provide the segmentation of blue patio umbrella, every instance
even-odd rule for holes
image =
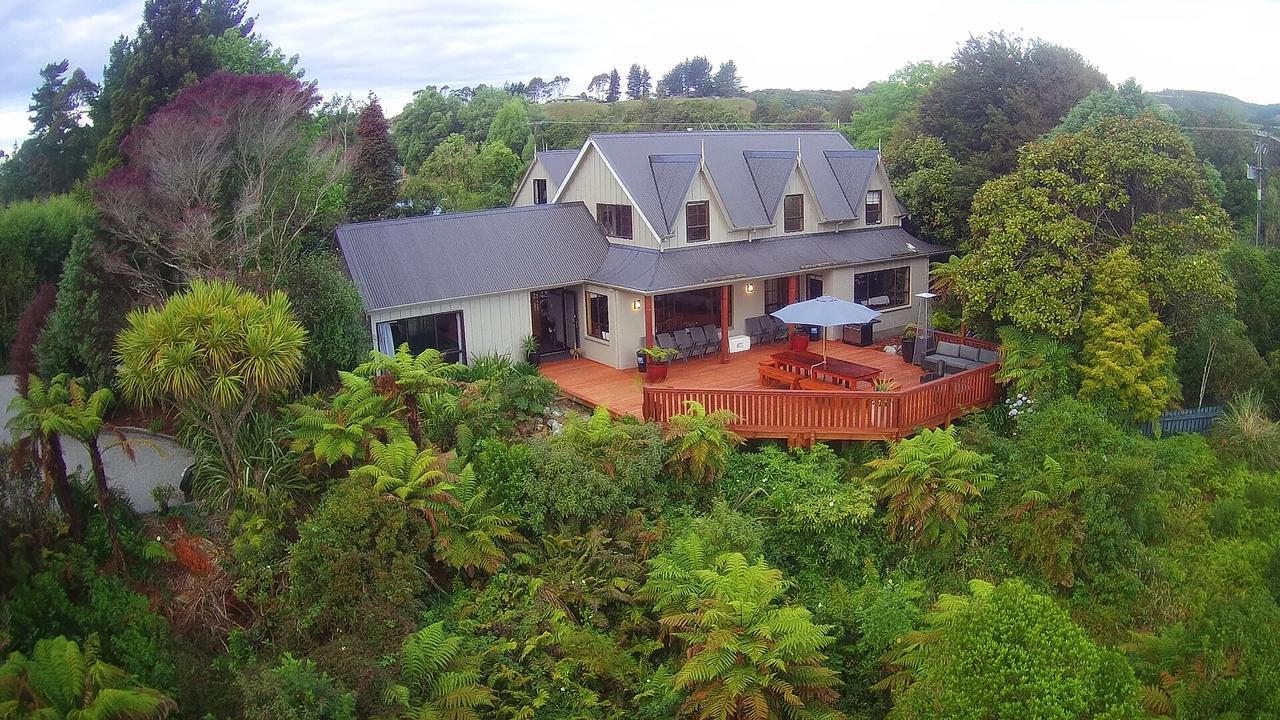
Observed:
[[[881,313],[866,306],[834,297],[825,295],[817,298],[788,305],[770,314],[786,323],[827,327],[868,323],[880,317]],[[826,363],[826,333],[823,332],[823,363]]]

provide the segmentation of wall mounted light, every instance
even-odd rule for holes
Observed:
[[[632,309],[636,311],[640,310],[642,306],[642,301],[639,299],[635,299],[632,304]]]
[[[754,283],[748,282],[745,287],[746,293],[750,294],[754,292]]]

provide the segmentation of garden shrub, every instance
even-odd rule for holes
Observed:
[[[305,386],[315,390],[336,382],[338,371],[354,367],[366,356],[372,345],[369,327],[365,320],[363,304],[355,284],[343,273],[337,256],[327,253],[305,254],[291,267],[284,280],[284,287],[292,302],[295,314],[308,333],[304,356],[303,378]]]
[[[314,662],[285,653],[273,667],[245,673],[240,676],[240,687],[243,697],[244,719],[249,720],[356,720],[356,703],[354,695],[327,674],[317,668]]]

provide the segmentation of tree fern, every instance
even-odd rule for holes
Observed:
[[[494,699],[494,692],[481,682],[478,657],[461,652],[462,640],[445,632],[442,622],[437,622],[411,635],[405,640],[399,656],[400,669],[399,682],[385,690],[384,702],[402,709],[398,717],[416,720],[479,720],[478,708],[492,706]]]
[[[420,449],[410,440],[406,438],[387,443],[372,439],[369,450],[370,462],[351,471],[349,476],[369,480],[376,491],[401,500],[409,507],[422,513],[435,532],[449,522],[450,514],[459,504],[452,494],[454,486],[447,471],[448,457],[438,455],[432,447]]]
[[[997,381],[1010,385],[1015,393],[1031,397],[1043,402],[1072,394],[1077,383],[1072,366],[1074,350],[1061,340],[1048,335],[1032,333],[1017,326],[1004,326],[998,329],[1004,355],[1001,368],[994,377]]]
[[[394,399],[379,393],[370,379],[346,372],[339,372],[342,388],[321,408],[297,402],[287,407],[293,416],[292,432],[293,438],[292,447],[295,452],[309,452],[319,461],[331,466],[344,461],[362,461],[367,459],[369,443],[375,439],[388,443],[408,437],[408,431],[398,417],[404,413],[403,405]]]
[[[954,426],[944,429],[928,430],[893,445],[888,457],[870,461],[867,465],[872,469],[867,479],[879,485],[878,495],[887,503],[886,521],[891,535],[897,539],[910,541],[928,547],[951,547],[963,541],[968,535],[969,500],[981,497],[982,492],[995,478],[983,470],[990,457],[962,447],[956,438]]]
[[[0,718],[66,718],[70,720],[161,720],[177,707],[173,701],[157,691],[137,685],[130,676],[121,669],[101,661],[98,657],[96,636],[91,635],[83,648],[62,636],[37,641],[31,659],[15,651],[0,668]]]
[[[734,448],[744,442],[742,437],[727,428],[739,419],[733,412],[722,410],[708,413],[704,406],[696,401],[685,401],[686,413],[673,415],[670,419],[666,439],[669,447],[668,468],[678,477],[712,484],[721,475]]]
[[[436,556],[447,565],[472,575],[477,569],[493,574],[507,561],[507,555],[499,543],[520,543],[525,540],[515,529],[517,518],[506,511],[502,504],[491,499],[487,490],[476,480],[474,468],[468,464],[453,482],[453,494],[459,505],[451,513],[449,522],[441,528],[436,539]]]

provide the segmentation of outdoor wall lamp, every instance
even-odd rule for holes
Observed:
[[[632,309],[636,311],[640,310],[642,306],[642,301],[639,299],[637,299],[632,302]]]
[[[750,294],[754,292],[754,283],[748,282],[745,287],[746,293]]]

